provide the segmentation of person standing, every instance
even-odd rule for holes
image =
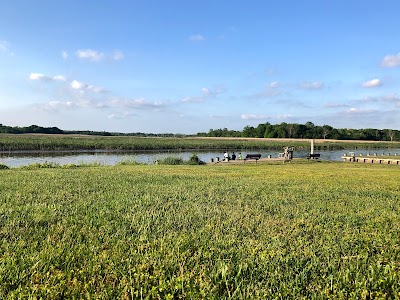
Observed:
[[[232,160],[235,160],[236,158],[236,156],[234,152],[233,151],[231,158],[232,156]]]
[[[224,155],[224,159],[225,161],[229,161],[229,155],[227,151],[225,151]]]

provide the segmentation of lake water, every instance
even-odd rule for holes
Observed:
[[[205,162],[209,162],[211,158],[216,159],[216,157],[223,158],[223,152],[211,151],[191,151],[183,152],[170,151],[166,152],[154,151],[140,152],[52,152],[28,153],[16,153],[14,152],[0,153],[0,163],[12,167],[16,167],[30,165],[36,163],[43,163],[47,162],[56,163],[62,165],[69,164],[98,163],[102,165],[114,165],[121,161],[134,160],[139,163],[154,164],[156,160],[170,156],[177,157],[188,160],[192,154],[197,154],[200,159]],[[364,150],[354,150],[350,149],[346,150],[319,150],[314,152],[321,154],[320,160],[341,161],[341,156],[345,153],[352,151],[357,155],[361,153],[365,155],[368,153],[372,154],[377,153],[378,155],[391,153],[393,156],[396,152],[400,156],[400,149],[386,149]],[[259,153],[264,157],[278,157],[278,151],[252,150],[247,151],[242,151],[243,158],[249,153]],[[294,158],[299,158],[306,157],[310,152],[309,151],[294,151]],[[236,150],[235,153],[238,154],[241,150]]]

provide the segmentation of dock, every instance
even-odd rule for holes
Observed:
[[[280,162],[284,163],[286,162],[290,162],[291,160],[283,158],[270,158],[266,157],[268,158],[261,158],[257,160],[250,159],[248,160],[240,159],[242,160],[232,160],[226,161],[222,160],[214,161],[214,160],[207,163],[207,165],[214,165],[219,164],[217,165],[242,164],[254,164],[261,163],[276,162]]]
[[[350,153],[345,153],[341,158],[346,162],[364,163],[377,164],[400,165],[400,156],[397,156],[397,154],[391,155],[390,154],[384,155],[379,155],[379,157],[376,153],[373,155],[368,154],[365,156],[362,154],[357,155],[353,152],[348,152]]]

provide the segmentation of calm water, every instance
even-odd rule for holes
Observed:
[[[61,165],[68,164],[95,163],[99,163],[103,165],[114,165],[121,161],[130,160],[134,160],[141,163],[154,164],[156,160],[170,156],[179,157],[187,161],[193,153],[197,154],[202,161],[209,162],[211,158],[216,159],[216,157],[223,158],[223,152],[210,151],[166,152],[157,152],[149,151],[147,152],[85,152],[63,153],[57,152],[51,153],[47,152],[37,153],[0,153],[0,163],[12,167],[16,167],[28,165],[36,163],[42,163],[49,162],[56,163]],[[322,154],[320,160],[342,161],[341,157],[345,152],[353,151],[357,155],[361,153],[365,155],[368,153],[372,154],[376,153],[381,154],[396,153],[400,156],[400,149],[395,149],[357,150],[347,149],[349,150],[337,150],[327,151],[319,150],[314,152]],[[261,153],[263,157],[278,157],[278,151],[251,150],[242,152],[243,158],[248,153]],[[306,151],[294,151],[294,158],[299,158],[307,156],[310,152]],[[234,152],[237,154],[241,151],[238,150]]]

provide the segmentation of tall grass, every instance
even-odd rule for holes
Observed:
[[[225,138],[217,139],[185,138],[151,138],[111,136],[113,137],[91,136],[51,135],[44,135],[0,134],[0,151],[65,151],[88,150],[94,151],[98,150],[107,151],[171,150],[216,149],[220,150],[231,149],[246,149],[281,150],[285,146],[294,146],[298,149],[310,149],[310,142],[305,140],[293,141],[271,140],[261,139],[229,139]],[[372,143],[364,142],[357,143],[345,141],[341,142],[325,141],[315,143],[316,150],[343,149],[363,149],[392,148],[399,147],[400,143],[396,142],[376,142]]]
[[[397,166],[335,163],[294,163],[273,165],[186,166],[136,165],[88,168],[54,169],[12,169],[0,171],[0,299],[70,299],[74,298],[115,299],[250,299],[398,299],[400,295],[400,190],[398,181],[400,170]]]

